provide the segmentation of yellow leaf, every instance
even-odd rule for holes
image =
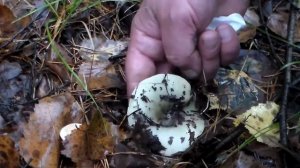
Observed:
[[[279,138],[279,128],[278,124],[273,124],[273,121],[275,117],[279,111],[279,107],[276,103],[272,102],[269,102],[265,103],[260,103],[256,106],[250,107],[252,108],[246,111],[246,112],[242,114],[237,116],[237,118],[235,122],[243,121],[245,123],[245,127],[249,130],[250,134],[251,134],[256,137],[257,141],[264,143],[272,147],[277,147],[279,143],[278,144]]]

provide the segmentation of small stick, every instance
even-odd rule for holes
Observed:
[[[280,140],[281,144],[285,147],[288,147],[287,127],[287,113],[288,97],[291,81],[291,66],[287,66],[285,70],[285,80],[283,94],[280,111],[279,113],[280,133]],[[291,1],[290,14],[289,20],[288,31],[287,39],[289,43],[287,44],[286,57],[287,55],[286,64],[288,64],[292,62],[292,57],[293,47],[288,44],[292,44],[294,39],[295,25],[296,15],[296,11],[293,5],[292,4],[293,1]],[[284,167],[287,167],[287,153],[283,153],[283,159]]]

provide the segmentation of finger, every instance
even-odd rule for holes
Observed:
[[[249,4],[249,0],[223,0],[219,1],[218,9],[216,15],[217,16],[224,16],[229,15],[233,13],[241,13],[239,14],[244,15],[246,11]]]
[[[164,15],[167,15],[162,17],[161,23],[161,28],[163,47],[165,51],[165,55],[168,62],[174,66],[179,68],[184,71],[188,71],[193,73],[189,73],[188,77],[193,78],[191,77],[197,76],[200,72],[201,68],[200,64],[201,62],[198,51],[196,49],[196,36],[197,28],[192,18],[187,11],[191,10],[187,6],[180,8],[177,7],[176,12],[171,12],[176,9],[169,9],[170,13]]]
[[[156,65],[156,72],[159,73],[171,73],[174,68],[170,63],[166,62],[158,62]]]
[[[240,48],[239,40],[237,34],[231,26],[225,24],[221,24],[217,29],[217,33],[218,32],[221,38],[221,49],[220,56],[221,54],[221,59],[220,61],[221,65],[227,65],[231,63],[237,58],[239,54]]]
[[[149,8],[144,8],[142,4],[141,9],[140,9],[133,20],[131,32],[131,38],[126,59],[125,65],[125,69],[127,84],[127,94],[129,97],[131,93],[140,81],[155,74],[156,72],[156,67],[155,62],[163,61],[164,59],[162,45],[160,38],[160,32],[158,26],[152,12]]]
[[[198,42],[200,54],[202,58],[202,62],[203,70],[205,74],[205,78],[208,79],[209,79],[213,78],[216,72],[220,65],[220,52],[221,42],[221,38],[217,32],[213,30],[209,30],[207,31],[206,31],[202,34],[201,35]]]

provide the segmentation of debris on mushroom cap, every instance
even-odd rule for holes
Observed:
[[[160,143],[165,149],[160,151],[161,155],[169,156],[187,149],[204,130],[204,121],[200,116],[195,104],[196,100],[189,83],[184,79],[176,75],[168,74],[158,74],[140,82],[137,87],[133,92],[129,101],[129,105],[127,113],[128,117],[128,124],[133,127],[137,124],[139,119],[153,135],[157,137]]]

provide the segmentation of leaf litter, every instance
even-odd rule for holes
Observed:
[[[70,93],[66,93],[59,95],[45,98],[40,100],[38,104],[36,104],[34,108],[34,113],[30,117],[28,123],[21,126],[23,130],[24,137],[20,139],[19,143],[20,147],[20,153],[23,157],[31,166],[36,167],[43,167],[43,165],[47,165],[49,167],[57,167],[59,161],[60,147],[60,143],[59,132],[62,127],[71,119],[80,121],[81,117],[80,111],[72,111],[73,107],[74,99]]]
[[[34,167],[135,167],[274,167],[282,167],[281,151],[299,153],[299,108],[294,104],[289,110],[289,138],[292,145],[285,147],[270,147],[270,140],[263,135],[253,138],[262,127],[279,124],[277,115],[264,108],[259,112],[256,108],[268,102],[280,104],[283,79],[280,68],[285,60],[285,44],[281,39],[287,35],[288,6],[286,3],[279,3],[266,0],[260,5],[253,1],[244,17],[250,25],[239,33],[242,48],[240,56],[235,63],[220,69],[213,81],[209,81],[207,86],[192,83],[193,87],[200,90],[199,99],[205,99],[199,106],[202,107],[201,114],[207,120],[205,134],[188,150],[181,155],[163,157],[152,151],[153,147],[146,146],[152,140],[143,135],[143,129],[131,130],[127,127],[126,118],[127,101],[125,85],[126,77],[123,70],[130,28],[128,23],[138,8],[140,3],[107,2],[100,5],[92,1],[85,1],[75,8],[73,13],[69,13],[75,4],[71,2],[48,2],[41,0],[23,2],[11,1],[4,2],[0,9],[0,45],[7,44],[0,48],[0,77],[2,84],[0,88],[1,103],[0,114],[3,119],[0,130],[1,134],[0,143],[10,147],[0,148],[4,153],[21,162],[13,162],[9,159],[2,162],[13,167],[29,166]],[[71,123],[81,123],[63,140],[59,137],[60,129]],[[291,103],[299,104],[299,82],[295,81],[292,88],[295,95],[290,95]],[[260,31],[265,27],[263,20],[267,23],[273,45],[269,44],[267,34]],[[274,136],[278,143],[278,126],[275,132],[269,131],[265,134]],[[19,21],[13,21],[38,8],[33,14]],[[299,78],[298,65],[293,66],[295,80]],[[66,60],[69,68],[61,62],[60,57]],[[48,40],[46,36],[48,30],[53,40]],[[56,43],[57,49],[51,48],[50,43]],[[90,90],[91,95],[85,92],[85,88]],[[298,26],[296,32],[296,42],[298,39]],[[291,163],[297,163],[290,156]],[[262,5],[263,16],[259,13]],[[272,55],[272,46],[276,54]],[[298,51],[294,51],[296,56],[298,58]]]
[[[16,150],[14,141],[7,135],[0,135],[0,154],[1,152],[0,159],[0,165],[1,167],[12,168],[17,168],[20,166],[18,161],[20,157],[20,156],[17,150]]]
[[[97,89],[97,90],[101,89],[114,88],[120,88],[124,87],[123,82],[120,78],[115,67],[111,61],[108,61],[110,57],[118,55],[127,48],[127,41],[115,41],[107,39],[102,38],[93,38],[89,40],[87,39],[83,40],[80,45],[80,55],[85,61],[80,65],[78,74],[81,80],[84,81],[88,88],[92,90]]]

